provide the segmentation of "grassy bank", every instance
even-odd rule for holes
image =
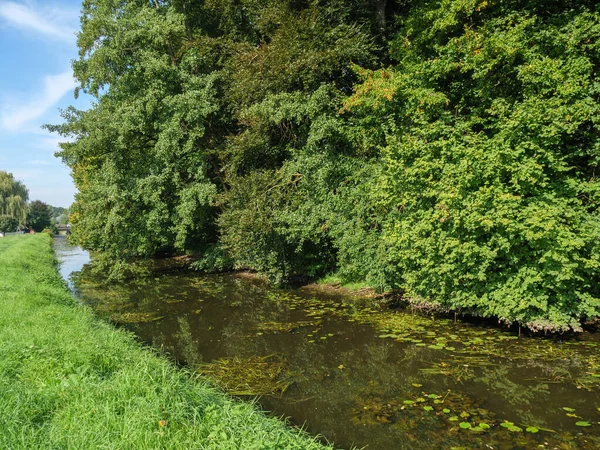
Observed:
[[[323,447],[305,434],[287,427],[282,421],[266,417],[250,404],[235,401],[209,387],[206,382],[174,367],[169,361],[140,346],[130,335],[96,319],[91,312],[75,303],[56,270],[49,236],[39,234],[2,238],[0,244],[0,449],[55,449],[60,448],[87,449],[316,449]]]

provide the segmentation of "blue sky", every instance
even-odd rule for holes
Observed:
[[[74,99],[73,91],[76,84],[72,76],[70,61],[77,57],[75,34],[79,25],[80,0],[0,0],[0,170],[11,172],[29,188],[31,200],[41,200],[54,206],[68,207],[72,202],[76,190],[70,177],[69,169],[53,156],[60,138],[40,128],[43,123],[61,123],[59,109],[72,105],[83,110],[89,107],[90,99],[82,94],[78,100]]]

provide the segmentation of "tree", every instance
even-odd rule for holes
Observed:
[[[29,204],[29,211],[27,215],[27,225],[31,228],[35,230],[36,232],[40,232],[46,228],[50,227],[52,223],[52,212],[49,205],[39,200],[35,200]]]
[[[210,141],[207,131],[218,108],[216,77],[203,64],[202,46],[186,32],[186,18],[176,7],[139,1],[122,4],[106,1],[86,1],[83,6],[82,30],[79,36],[80,59],[74,63],[75,74],[84,90],[97,97],[96,108],[83,112],[70,109],[65,112],[66,125],[50,128],[66,136],[74,137],[76,142],[64,144],[59,155],[73,170],[73,176],[79,191],[69,217],[74,225],[73,238],[87,247],[102,251],[114,258],[144,257],[202,247],[214,239],[215,167],[210,161],[205,145]],[[104,25],[118,22],[116,27]]]
[[[5,215],[15,218],[18,222],[18,224],[24,224],[26,220],[27,211],[28,191],[24,184],[17,180],[15,180],[13,175],[5,171],[0,171],[0,215]]]
[[[57,218],[63,214],[67,214],[68,216],[68,209],[63,207],[59,207],[51,206],[50,207],[52,213],[52,217],[54,218]]]
[[[19,224],[18,220],[14,217],[6,215],[0,215],[0,233],[10,232],[14,232],[16,231]]]

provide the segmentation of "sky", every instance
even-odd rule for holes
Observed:
[[[81,0],[0,0],[0,169],[11,173],[28,187],[30,200],[40,200],[53,206],[70,207],[76,190],[70,176],[70,171],[54,154],[58,149],[58,143],[64,139],[41,128],[46,123],[56,124],[62,122],[59,109],[72,105],[80,109],[88,109],[91,100],[83,94],[76,100],[73,93],[76,83],[72,76],[71,60],[77,57],[76,34],[79,24],[79,15]]]

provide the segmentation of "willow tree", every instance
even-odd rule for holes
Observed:
[[[18,220],[19,224],[24,224],[26,219],[27,213],[28,190],[22,182],[15,179],[12,173],[9,173],[5,171],[0,171],[0,215],[10,216]]]

